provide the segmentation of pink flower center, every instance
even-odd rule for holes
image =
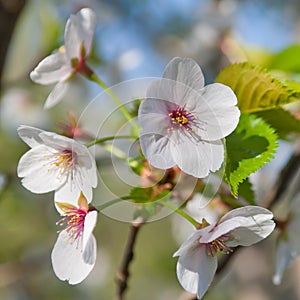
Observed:
[[[170,118],[170,122],[169,129],[171,130],[183,128],[188,131],[194,131],[194,129],[192,128],[195,118],[193,114],[187,111],[186,111],[184,106],[177,106],[176,109],[172,110],[168,115]]]
[[[71,171],[73,166],[74,166],[74,152],[73,154],[72,150],[66,149],[61,152],[54,154],[54,159],[51,163],[51,165],[53,165],[59,168],[60,169],[60,173],[63,174],[67,173]]]
[[[228,241],[233,239],[232,235],[228,234],[226,234],[216,239],[211,242],[205,244],[206,248],[207,255],[212,256],[213,256],[218,253],[228,254],[233,251],[232,250],[232,249],[227,246],[226,244]]]
[[[73,242],[74,241],[78,240],[82,235],[84,227],[84,224],[85,218],[88,212],[85,208],[81,208],[71,207],[64,211],[64,215],[63,215],[62,219],[57,222],[57,225],[64,226],[66,226],[63,230],[69,233],[70,238]]]

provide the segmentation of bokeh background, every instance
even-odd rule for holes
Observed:
[[[16,168],[19,158],[29,148],[17,137],[16,128],[21,124],[32,125],[51,131],[61,132],[60,122],[68,122],[67,112],[72,111],[78,118],[88,103],[102,91],[97,86],[78,76],[64,102],[49,111],[43,110],[43,104],[51,88],[35,84],[30,81],[29,74],[39,61],[62,44],[65,23],[70,14],[76,12],[83,7],[91,7],[97,13],[97,28],[90,64],[109,86],[129,79],[160,76],[167,62],[175,56],[191,57],[201,64],[207,83],[213,82],[219,71],[230,63],[247,60],[265,66],[274,55],[290,45],[300,43],[300,2],[296,0],[141,0],[22,0],[0,0],[0,39],[1,49],[8,45],[7,51],[2,51],[1,63],[0,120],[0,300],[113,299],[115,292],[115,275],[121,260],[127,237],[129,225],[101,213],[95,232],[99,248],[97,263],[89,277],[79,286],[71,286],[58,280],[53,273],[50,260],[50,253],[57,236],[55,223],[59,217],[53,205],[53,194],[34,195],[22,187],[16,175]],[[135,249],[136,255],[130,270],[129,288],[127,292],[127,300],[147,300],[192,299],[191,295],[185,294],[177,281],[175,272],[176,260],[172,255],[179,245],[185,221],[173,215],[145,225],[141,230]],[[208,300],[219,299],[248,300],[300,299],[300,261],[296,262],[286,274],[282,285],[276,288],[272,283],[275,236],[257,245],[240,251],[229,264],[227,270],[217,278],[213,287],[204,298]],[[293,147],[290,142],[282,142],[276,159],[253,179],[258,197],[263,196],[272,185]],[[101,152],[98,158],[101,164],[101,175],[118,189],[109,157]],[[106,197],[99,187],[96,192],[99,204]],[[89,121],[98,122],[106,116],[95,113]],[[10,42],[5,41],[12,31]]]

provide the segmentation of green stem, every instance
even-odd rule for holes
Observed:
[[[165,202],[161,201],[160,204],[172,210],[180,215],[190,222],[193,225],[197,228],[198,228],[200,224],[189,215],[179,208],[178,208],[167,202]]]
[[[107,141],[113,140],[116,139],[135,139],[136,137],[128,135],[124,135],[120,136],[111,136],[99,139],[96,139],[90,142],[85,145],[86,147],[90,147],[97,144],[101,144]]]
[[[115,204],[123,201],[124,200],[128,200],[132,198],[129,196],[124,196],[119,198],[113,199],[101,205],[97,206],[96,205],[97,210],[102,211],[102,210]]]
[[[160,201],[159,203],[164,206],[168,208],[177,213],[183,217],[187,220],[193,225],[197,228],[198,228],[200,224],[190,216],[182,210],[181,209],[176,207],[171,204],[166,202]],[[123,201],[124,200],[130,200],[133,198],[130,196],[122,196],[124,197],[117,198],[109,201],[103,204],[96,207],[99,211],[100,211],[115,204]]]
[[[128,159],[126,155],[123,151],[116,147],[110,144],[105,144],[101,146],[103,147],[101,148],[103,148],[114,155],[115,156],[121,159],[126,160]]]
[[[102,87],[118,106],[126,118],[131,124],[134,128],[136,132],[140,131],[138,126],[134,120],[131,115],[118,98],[104,82],[94,73],[89,77],[89,78],[96,83],[101,87]]]

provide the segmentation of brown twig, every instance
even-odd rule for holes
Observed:
[[[129,271],[129,267],[134,257],[134,246],[136,241],[137,235],[141,227],[144,223],[144,220],[141,218],[136,219],[131,225],[129,234],[122,261],[120,268],[116,275],[117,289],[115,300],[122,300],[124,296],[124,292],[126,291],[128,284],[127,282],[130,274]]]
[[[26,0],[0,0],[0,34],[1,38],[0,49],[0,85],[1,83],[2,73],[4,66],[7,52],[12,35],[19,15],[25,5]]]

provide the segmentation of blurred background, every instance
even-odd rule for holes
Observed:
[[[113,299],[115,292],[115,275],[121,261],[129,225],[101,213],[95,232],[99,251],[96,266],[88,278],[79,286],[70,286],[56,278],[51,268],[50,254],[55,241],[57,228],[55,224],[59,217],[53,205],[53,194],[35,195],[24,189],[16,175],[16,168],[19,158],[28,148],[17,136],[16,129],[21,123],[60,133],[62,129],[60,123],[69,123],[68,111],[79,117],[88,103],[102,91],[98,87],[77,75],[72,90],[59,105],[48,111],[43,110],[45,99],[51,90],[51,86],[41,86],[30,81],[29,74],[41,59],[48,55],[62,44],[65,22],[71,13],[76,13],[81,7],[90,7],[97,13],[97,26],[92,55],[89,64],[109,86],[127,80],[142,77],[160,77],[167,62],[175,56],[191,57],[199,63],[205,75],[206,83],[212,83],[219,71],[230,63],[247,60],[268,67],[272,57],[292,44],[300,43],[300,2],[296,0],[169,0],[160,1],[142,0],[0,0],[0,76],[1,81],[0,102],[0,300],[97,299]],[[182,240],[179,228],[185,228],[185,221],[173,215],[145,225],[142,229],[137,241],[135,259],[130,269],[131,273],[126,300],[144,300],[193,299],[185,293],[177,281],[175,270],[176,260],[172,256]],[[219,299],[248,300],[300,299],[300,260],[285,275],[282,285],[276,288],[272,283],[272,279],[275,240],[274,236],[256,246],[242,250],[234,257],[225,273],[218,277],[214,286],[204,298],[208,300]],[[257,185],[257,195],[262,195],[272,184],[294,146],[288,141],[282,141],[277,157],[258,176],[262,189]],[[115,177],[109,158],[100,152],[98,158],[101,162],[101,174],[114,187]],[[105,197],[100,188],[96,192],[96,200],[100,203]],[[94,113],[91,120],[96,123],[105,116]]]

